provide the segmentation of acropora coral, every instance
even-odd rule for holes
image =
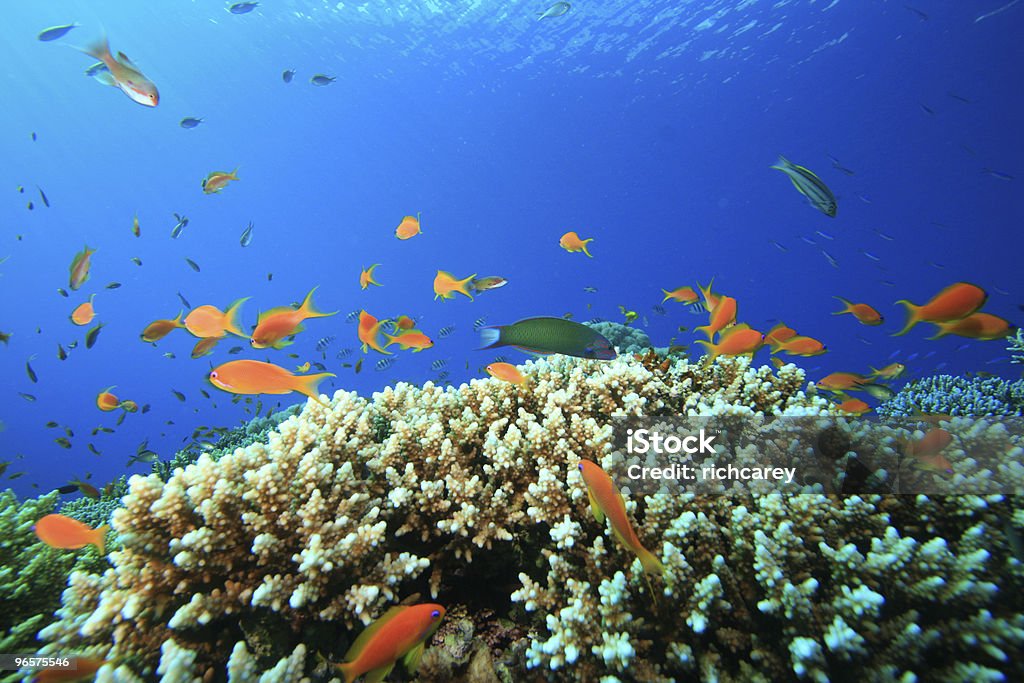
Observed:
[[[1019,416],[1024,414],[1024,380],[1010,381],[995,377],[966,377],[946,375],[937,375],[908,382],[893,398],[876,408],[876,414],[887,417],[911,416],[919,412],[959,416]]]
[[[617,464],[609,421],[613,416],[828,416],[834,409],[823,399],[803,392],[804,373],[795,366],[753,368],[745,358],[693,363],[650,355],[607,362],[559,358],[526,363],[523,386],[482,378],[452,389],[399,383],[368,398],[337,391],[329,408],[312,401],[260,441],[215,460],[205,454],[164,481],[156,475],[131,477],[129,491],[111,521],[122,548],[109,553],[109,569],[72,572],[56,621],[42,630],[43,654],[81,653],[112,659],[98,680],[327,681],[354,637],[390,606],[418,594],[445,605],[451,618],[428,646],[418,679],[444,681],[492,666],[512,678],[593,681],[749,681],[842,679],[852,672],[868,680],[1009,680],[1024,677],[1024,571],[1019,552],[1024,517],[1013,496],[927,496],[794,494],[755,489],[730,495],[660,494],[641,496],[624,490],[628,513],[640,539],[666,565],[664,575],[645,577],[636,558],[592,517],[577,465],[582,457],[610,468]],[[957,446],[957,477],[972,477],[965,464],[975,439],[1006,452],[1005,479],[1024,486],[1020,435],[984,424]],[[492,670],[473,680],[496,680]]]

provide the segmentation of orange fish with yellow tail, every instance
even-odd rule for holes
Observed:
[[[34,527],[35,534],[45,544],[55,548],[64,549],[79,549],[91,544],[95,546],[101,554],[105,552],[105,536],[110,527],[106,524],[94,529],[82,522],[59,514],[49,514],[38,520]]]
[[[216,171],[210,173],[202,180],[202,190],[206,194],[220,193],[228,184],[231,180],[238,181],[237,168],[228,174],[228,172]]]
[[[326,313],[316,310],[311,298],[318,287],[313,287],[306,296],[298,309],[288,306],[271,309],[263,312],[259,316],[257,325],[250,338],[250,343],[253,348],[260,349],[270,347],[279,349],[292,343],[284,339],[302,331],[301,323],[307,319],[334,316],[336,312]]]
[[[215,337],[221,337],[226,332],[243,337],[249,337],[241,328],[238,319],[241,306],[249,297],[245,297],[236,301],[224,312],[212,305],[204,305],[194,308],[184,320],[184,326],[193,335],[200,338]]]
[[[1014,326],[1008,321],[998,316],[983,312],[975,312],[959,320],[933,323],[938,327],[936,334],[928,339],[936,339],[950,334],[980,340],[994,340],[1004,338],[1013,332]]]
[[[607,473],[594,462],[584,459],[579,462],[578,468],[587,487],[589,500],[592,512],[599,523],[604,523],[605,517],[609,520],[613,533],[620,543],[636,555],[642,564],[645,574],[662,574],[664,567],[657,557],[642,545],[627,517],[624,499]]]
[[[696,340],[708,350],[708,356],[711,361],[721,355],[729,356],[752,355],[763,345],[764,335],[758,331],[750,328],[745,324],[740,324],[732,327],[725,331],[717,344],[702,340]]]
[[[882,315],[870,305],[863,303],[854,303],[836,295],[835,298],[845,305],[843,310],[833,313],[835,315],[852,314],[861,324],[874,326],[882,324],[884,320]]]
[[[706,287],[697,282],[697,286],[704,300],[705,307],[709,312],[714,310],[722,297],[721,295],[713,292],[712,289],[714,278],[713,276],[711,280]]]
[[[698,302],[700,297],[696,291],[691,286],[683,286],[671,291],[666,289],[662,289],[664,296],[662,303],[671,299],[680,303],[688,305]]]
[[[469,292],[471,281],[476,277],[476,273],[466,278],[459,280],[449,272],[438,270],[433,283],[433,287],[435,294],[435,300],[439,298],[444,299],[450,299],[455,298],[455,293],[460,293],[473,300],[473,295]]]
[[[118,408],[120,402],[118,398],[110,392],[116,385],[109,387],[98,393],[96,400],[96,405],[101,411],[110,412]]]
[[[437,604],[427,603],[414,605],[392,607],[362,632],[355,640],[345,656],[346,662],[335,665],[343,677],[345,683],[352,683],[365,673],[367,683],[383,681],[390,673],[400,658],[409,673],[415,673],[423,653],[426,641],[436,632],[446,613],[445,608]]]
[[[374,269],[382,264],[376,263],[361,271],[359,280],[361,289],[365,290],[371,285],[378,286],[382,285],[374,279]]]
[[[920,322],[940,323],[954,321],[966,317],[981,308],[987,299],[987,293],[978,286],[964,282],[957,282],[945,288],[925,304],[918,306],[906,300],[899,300],[894,303],[903,305],[907,308],[908,318],[904,328],[892,336],[899,336],[905,334]]]
[[[402,350],[412,349],[416,352],[433,347],[434,343],[427,335],[416,331],[407,331],[394,336],[384,333],[384,337],[389,340],[386,346],[397,343]]]
[[[417,235],[421,234],[420,213],[415,216],[405,216],[395,230],[396,237],[400,240],[407,240]]]
[[[77,290],[89,279],[91,266],[91,256],[95,253],[96,249],[91,249],[86,245],[82,251],[76,254],[70,266],[69,287],[73,290]]]
[[[318,384],[325,379],[337,376],[331,373],[323,373],[297,376],[286,369],[270,363],[252,360],[238,360],[225,363],[212,370],[209,375],[209,381],[217,388],[230,393],[239,394],[287,394],[293,392],[301,393],[323,405],[328,406],[319,396]]]
[[[710,320],[709,325],[695,328],[695,331],[703,331],[707,336],[709,340],[713,340],[714,336],[730,325],[735,322],[738,307],[735,299],[727,296],[722,296],[718,301],[716,305],[712,308],[709,307],[710,315]]]
[[[796,336],[798,332],[781,322],[771,328],[765,336],[764,343],[774,349],[780,344]]]
[[[161,339],[174,330],[185,326],[182,320],[183,311],[180,311],[178,315],[175,319],[159,319],[149,324],[140,334],[140,338],[145,342],[154,343]]]
[[[92,322],[95,312],[93,302],[96,294],[92,294],[87,302],[85,302],[76,307],[70,316],[72,321],[75,325],[84,326]]]
[[[513,365],[506,362],[497,362],[487,365],[485,369],[491,376],[504,381],[519,385],[525,383],[525,378],[519,370]]]
[[[369,347],[381,353],[391,355],[391,353],[383,348],[377,340],[378,334],[381,334],[381,328],[388,320],[379,320],[364,310],[360,310],[357,334],[358,338],[362,343],[362,350],[366,353]]]
[[[782,352],[792,355],[808,357],[822,354],[827,351],[826,346],[820,341],[811,337],[797,335],[783,341],[775,344],[771,354]]]
[[[880,369],[871,368],[872,371],[870,376],[873,378],[894,379],[898,378],[905,372],[906,368],[905,364],[894,362]]]
[[[559,245],[568,252],[572,253],[577,252],[581,252],[592,258],[587,245],[595,238],[582,239],[575,231],[569,231],[562,235],[559,241]]]

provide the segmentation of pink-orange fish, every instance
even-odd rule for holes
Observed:
[[[435,294],[435,300],[439,298],[444,299],[450,299],[455,298],[455,293],[460,293],[473,300],[473,297],[469,290],[471,281],[476,277],[476,273],[461,280],[456,279],[451,273],[444,271],[438,270],[437,274],[433,283],[433,287]]]
[[[209,375],[209,381],[218,388],[229,393],[253,395],[258,394],[287,394],[296,391],[324,405],[329,405],[319,398],[318,384],[325,379],[337,376],[331,373],[321,373],[309,375],[296,375],[284,368],[270,363],[253,360],[237,360],[225,363],[212,370]]]
[[[36,535],[44,543],[54,548],[67,549],[80,549],[90,544],[95,545],[101,555],[105,549],[105,535],[110,527],[105,524],[95,529],[78,520],[58,514],[50,514],[43,517],[36,522],[34,529]]]
[[[95,253],[96,249],[91,249],[86,245],[83,250],[76,255],[73,260],[70,267],[69,285],[72,290],[78,290],[89,278],[91,266],[91,256]]]
[[[303,330],[301,323],[307,319],[333,316],[336,312],[325,313],[317,310],[313,305],[312,296],[318,287],[313,287],[306,296],[299,308],[293,308],[289,306],[275,308],[262,312],[259,317],[257,325],[250,338],[250,343],[253,348],[282,348],[291,343],[285,339]]]
[[[381,333],[381,328],[387,320],[379,320],[364,310],[360,311],[357,334],[358,338],[362,343],[362,350],[366,353],[369,347],[381,353],[391,355],[391,353],[381,346],[376,337]]]
[[[362,632],[355,640],[345,656],[346,662],[335,665],[343,677],[345,683],[352,683],[363,674],[367,674],[366,683],[383,681],[391,671],[400,657],[409,673],[414,673],[422,656],[426,641],[436,632],[446,613],[445,608],[437,604],[426,603],[414,605],[392,607]]]
[[[588,248],[589,243],[595,238],[582,239],[575,231],[569,231],[562,235],[559,241],[559,245],[568,252],[572,253],[577,252],[581,252],[592,258]]]
[[[925,304],[918,306],[906,300],[900,300],[895,303],[902,304],[907,308],[908,317],[905,327],[893,336],[903,335],[920,322],[942,323],[961,319],[978,310],[987,301],[987,293],[978,286],[964,282],[957,282],[947,287],[934,296],[930,301]]]

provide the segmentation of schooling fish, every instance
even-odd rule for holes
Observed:
[[[204,193],[207,194],[220,193],[228,184],[232,180],[238,181],[237,168],[230,172],[214,171],[208,174],[202,181],[201,185]]]
[[[95,344],[100,331],[103,327],[105,323],[99,323],[87,332],[85,338],[85,345],[87,349],[91,349]]]
[[[144,329],[140,335],[141,339],[146,342],[153,343],[163,338],[176,329],[184,327],[184,325],[181,321],[183,312],[179,312],[178,316],[174,319],[159,319],[151,323]]]
[[[981,340],[992,340],[1004,338],[1013,332],[1013,325],[1008,321],[998,316],[983,312],[975,312],[959,320],[933,323],[938,327],[936,334],[928,339],[936,339],[951,334]]]
[[[316,74],[310,78],[311,85],[320,86],[326,86],[336,81],[336,77],[330,76],[323,74]]]
[[[245,297],[232,303],[227,310],[223,312],[213,305],[203,305],[193,309],[185,319],[183,323],[190,333],[197,337],[223,337],[225,332],[244,337],[250,336],[241,329],[238,317],[242,304],[249,299]]]
[[[47,42],[56,40],[64,36],[74,28],[79,25],[73,22],[72,24],[56,26],[45,29],[36,36],[39,41]]]
[[[407,240],[421,233],[420,212],[415,216],[405,216],[395,230],[396,237],[401,240]]]
[[[192,129],[198,126],[205,120],[201,118],[191,117],[184,117],[179,123],[179,127],[186,129]]]
[[[91,544],[95,546],[102,555],[104,551],[105,536],[110,527],[106,524],[94,529],[82,522],[59,514],[51,514],[43,517],[37,521],[34,527],[34,532],[42,542],[52,547],[62,549],[79,549]]]
[[[434,299],[454,299],[456,293],[460,293],[473,300],[473,296],[469,291],[469,283],[476,277],[476,273],[461,280],[456,279],[451,273],[444,271],[438,270],[433,283],[433,287],[435,294]]]
[[[248,13],[260,5],[258,2],[248,1],[246,2],[240,2],[232,4],[227,8],[229,12],[238,15]]]
[[[414,674],[422,656],[425,644],[436,631],[445,615],[445,608],[437,604],[428,603],[413,605],[392,607],[376,620],[357,637],[345,655],[345,663],[335,665],[343,677],[345,683],[351,683],[364,674],[368,674],[366,681],[384,681],[400,658],[409,672]]]
[[[177,221],[171,232],[171,238],[174,239],[178,238],[183,230],[188,225],[189,221],[187,217],[174,213],[173,215]]]
[[[609,341],[594,329],[582,324],[554,317],[537,317],[520,320],[511,325],[487,327],[480,329],[482,349],[512,346],[531,353],[559,353],[571,356],[603,360],[610,360],[616,358],[617,354]]]
[[[374,279],[374,269],[382,264],[376,263],[362,270],[359,277],[359,281],[361,289],[365,290],[371,285],[378,286],[382,285]]]
[[[833,313],[833,315],[851,314],[861,323],[865,325],[878,325],[883,323],[883,317],[878,311],[868,304],[860,303],[856,304],[838,296],[833,296],[844,304],[844,309]]]
[[[807,168],[794,164],[780,154],[779,160],[776,165],[770,167],[779,170],[787,175],[796,189],[808,199],[813,206],[826,215],[835,218],[837,211],[837,200],[831,191],[819,177]]]
[[[91,249],[86,245],[83,250],[75,255],[69,269],[70,274],[69,279],[69,286],[71,290],[76,291],[89,279],[91,264],[91,256],[95,253],[96,249]]]
[[[391,353],[383,348],[377,340],[378,334],[381,334],[381,328],[387,320],[379,320],[364,310],[359,312],[359,324],[357,332],[357,336],[362,345],[362,351],[367,352],[369,347],[381,353],[390,355]]]
[[[240,237],[240,244],[242,248],[246,247],[250,245],[252,241],[253,230],[254,226],[252,222],[250,221]]]
[[[286,83],[291,83],[296,73],[296,70],[287,69],[282,72],[282,80]]]
[[[200,266],[194,261],[186,257],[185,259],[184,259],[191,269],[192,268],[196,272],[200,272]]]
[[[282,367],[269,363],[251,360],[237,360],[225,363],[212,370],[209,375],[209,381],[218,388],[224,391],[237,394],[287,394],[293,392],[301,393],[326,406],[317,393],[318,384],[327,378],[337,376],[331,373],[323,373],[297,376]]]
[[[947,287],[934,296],[928,303],[918,306],[907,300],[899,300],[895,303],[902,304],[907,308],[908,316],[907,322],[904,328],[892,336],[899,336],[905,334],[920,322],[943,323],[961,319],[978,310],[987,301],[987,293],[978,286],[964,282],[957,282]]]
[[[338,311],[327,313],[316,310],[313,304],[312,297],[318,287],[313,287],[308,293],[299,308],[285,307],[271,309],[260,314],[257,325],[250,338],[250,343],[253,348],[261,349],[271,347],[280,349],[291,343],[284,340],[300,331],[302,322],[308,319],[333,316]]]
[[[485,367],[486,372],[497,379],[519,385],[525,383],[525,378],[515,365],[507,363],[496,362],[490,364]],[[433,368],[436,370],[440,368]]]
[[[697,292],[690,286],[682,286],[670,291],[664,288],[660,291],[665,295],[661,303],[671,300],[687,305],[696,303],[700,298]]]
[[[592,258],[592,254],[589,251],[588,245],[594,238],[583,239],[574,231],[569,231],[562,235],[559,241],[559,246],[570,253],[581,252]]]
[[[562,16],[568,13],[571,9],[571,4],[567,2],[556,2],[544,11],[538,14],[538,21],[547,18],[554,18]]]

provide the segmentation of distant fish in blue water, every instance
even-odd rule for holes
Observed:
[[[983,168],[982,172],[992,177],[1002,180],[1006,181],[1010,181],[1014,180],[1014,176],[1006,173],[1002,172],[989,168]]]
[[[46,195],[42,189],[37,184],[37,189],[39,193],[41,199],[46,208],[50,208],[50,203]]]
[[[291,83],[296,73],[295,70],[288,69],[283,71],[282,76],[282,80],[286,83]]]
[[[839,160],[834,157],[830,155],[827,155],[832,162],[833,168],[848,175],[855,175],[855,171],[852,170],[842,165]]]
[[[310,78],[311,85],[320,86],[325,86],[330,84],[336,81],[336,77],[334,77],[322,74],[316,74]]]
[[[39,41],[47,42],[56,40],[62,37],[78,25],[74,23],[71,24],[56,26],[45,29],[36,36]]]
[[[778,163],[770,167],[784,173],[789,177],[795,188],[809,200],[812,205],[827,216],[835,217],[837,212],[837,201],[833,193],[819,177],[807,168],[794,164],[780,154]]]
[[[184,117],[179,123],[180,127],[186,129],[192,129],[198,126],[203,123],[204,119],[195,117]]]
[[[319,352],[324,352],[330,345],[334,341],[335,337],[334,335],[329,335],[319,339],[316,345],[316,350]]]
[[[381,358],[375,365],[375,371],[382,371],[387,369],[393,365],[395,361],[395,357]]]
[[[770,245],[771,244],[777,249],[781,252],[786,253],[788,252],[788,249],[784,246],[778,242],[773,240],[774,241],[770,241]]]
[[[441,338],[446,338],[455,332],[456,329],[454,325],[450,325],[441,328],[438,332],[438,336]]]
[[[171,232],[171,239],[177,239],[188,224],[190,220],[185,216],[179,215],[178,213],[174,213],[173,215],[177,222]]]
[[[200,272],[200,266],[194,261],[186,257],[184,259],[191,269],[192,268],[195,272]]]
[[[252,240],[254,224],[250,221],[240,237],[240,244],[243,248],[249,246]]]
[[[231,5],[227,8],[229,12],[237,15],[249,13],[260,4],[257,2],[239,2]]]
[[[832,267],[837,269],[840,267],[837,260],[833,256],[823,249],[820,251]]]
[[[179,292],[177,292],[177,295],[182,304],[187,308],[190,309],[192,308],[190,304],[184,296]]]
[[[542,12],[538,14],[538,20],[563,16],[571,10],[571,4],[567,2],[557,2]]]
[[[905,9],[906,9],[912,12],[922,21],[926,21],[929,19],[929,15],[922,11],[918,9],[908,5],[904,5]]]

